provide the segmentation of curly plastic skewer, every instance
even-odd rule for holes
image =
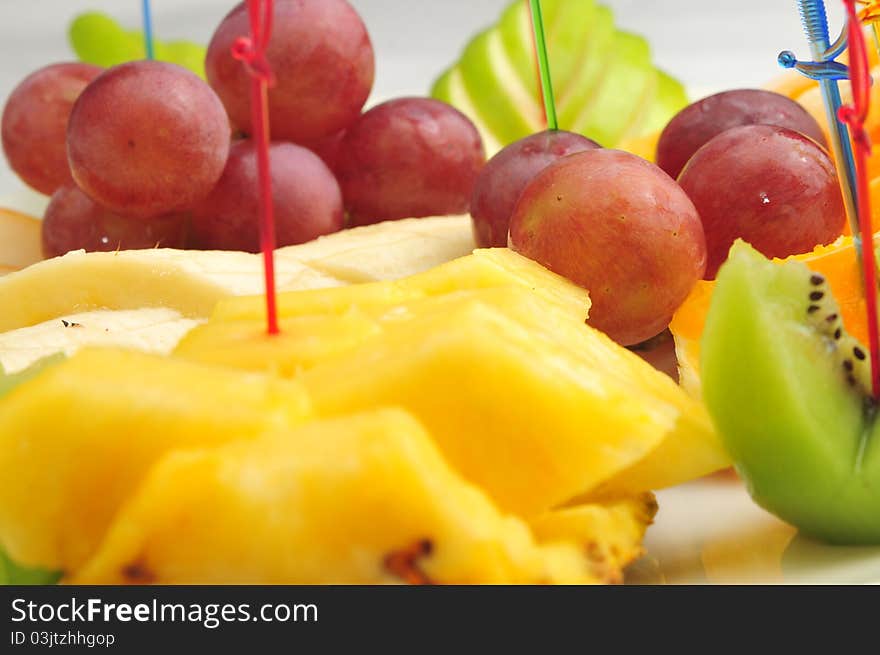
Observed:
[[[274,263],[275,231],[269,156],[269,142],[268,89],[274,82],[274,76],[265,55],[271,35],[273,14],[273,0],[247,0],[251,36],[238,38],[232,48],[233,57],[243,62],[251,78],[251,106],[253,134],[257,147],[260,221],[260,238],[264,264],[266,303],[267,307],[267,330],[270,335],[279,334]]]
[[[855,10],[855,0],[843,0],[848,16],[847,24],[850,56],[849,72],[852,85],[853,105],[841,107],[838,113],[840,119],[849,126],[856,152],[857,184],[857,194],[861,244],[863,254],[862,259],[871,363],[872,390],[875,403],[880,402],[880,333],[878,329],[877,266],[874,254],[873,232],[868,173],[868,161],[871,154],[871,144],[865,125],[870,107],[871,79],[868,68],[867,49],[861,24]]]
[[[799,61],[791,51],[783,51],[777,59],[781,66],[795,70],[819,83],[825,105],[830,134],[830,139],[843,194],[844,202],[853,235],[860,234],[858,213],[856,200],[857,188],[854,157],[847,128],[839,119],[838,112],[842,104],[838,81],[847,77],[847,68],[834,60],[846,49],[847,40],[845,28],[835,41],[831,44],[824,0],[797,0],[805,32],[810,45],[813,61]]]

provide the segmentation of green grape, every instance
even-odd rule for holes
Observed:
[[[69,28],[69,38],[71,46],[78,58],[82,61],[108,67],[134,60],[144,59],[146,55],[143,32],[138,30],[127,31],[116,21],[108,15],[98,12],[87,12],[75,17]],[[164,42],[156,40],[154,44],[155,55],[158,60],[177,64],[190,70],[205,79],[204,62],[206,47],[187,41],[176,41]]]

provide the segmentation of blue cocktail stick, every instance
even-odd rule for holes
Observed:
[[[824,0],[798,0],[799,9],[813,60],[808,62],[799,61],[791,51],[783,51],[777,59],[781,66],[795,70],[819,83],[826,111],[830,134],[832,152],[835,159],[845,206],[854,236],[860,234],[857,206],[857,182],[853,152],[848,129],[838,118],[838,112],[842,104],[838,81],[848,77],[848,70],[846,66],[833,60],[847,48],[846,30],[831,44]]]
[[[150,4],[150,0],[142,0],[143,28],[145,43],[146,58],[151,60],[155,58],[153,37],[152,20]]]

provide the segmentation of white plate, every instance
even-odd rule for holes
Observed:
[[[647,556],[630,569],[629,582],[712,583],[825,583],[880,582],[880,549],[828,547],[800,537],[795,530],[757,508],[739,484],[730,480],[710,479],[658,493],[661,510],[646,539]],[[792,0],[741,0],[737,3],[699,2],[692,0],[604,0],[615,9],[618,24],[650,37],[657,63],[684,81],[697,97],[705,90],[760,85],[779,72],[774,61],[779,50],[792,49],[803,55],[807,50]],[[470,35],[492,22],[509,0],[349,0],[364,16],[377,51],[377,75],[373,98],[426,94],[434,78],[458,56]],[[71,58],[64,33],[71,17],[82,11],[98,9],[112,14],[132,27],[139,25],[140,0],[36,0],[28,3],[0,2],[0,98],[4,98],[23,76],[42,65]],[[219,20],[234,3],[229,0],[152,0],[158,38],[188,38],[206,43]],[[46,199],[25,190],[4,164],[0,164],[0,204],[39,214]],[[829,0],[829,13],[835,23],[842,14],[841,3]]]

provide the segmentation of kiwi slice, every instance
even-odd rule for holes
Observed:
[[[838,308],[825,279],[798,261],[772,262],[741,241],[736,243],[718,276],[702,342],[702,370],[706,405],[755,502],[811,535],[834,543],[880,543],[880,453],[876,407],[869,396],[870,376],[867,348],[847,334],[840,320]]]

